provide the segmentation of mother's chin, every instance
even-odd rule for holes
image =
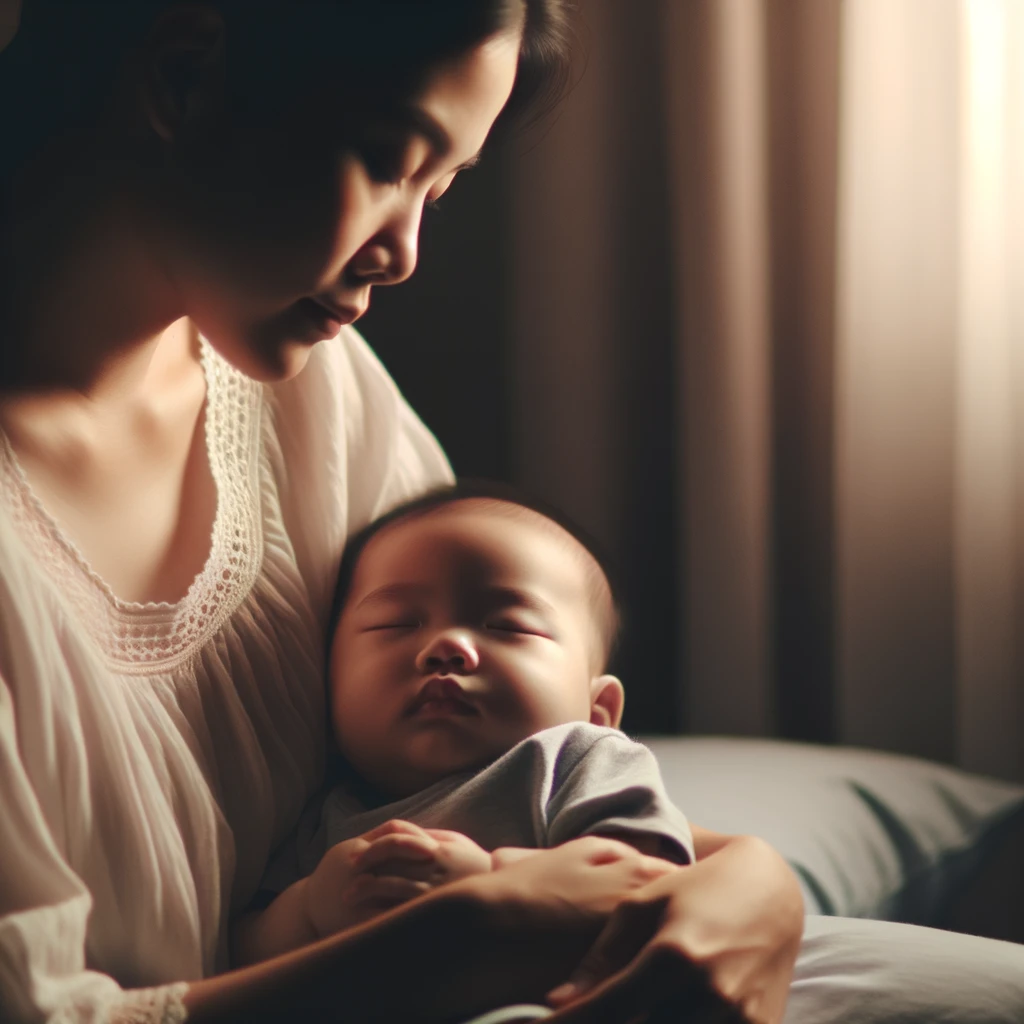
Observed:
[[[313,348],[318,344],[335,338],[346,328],[326,314],[308,310],[299,302],[270,318],[240,330],[214,329],[207,332],[198,324],[200,332],[222,357],[247,376],[262,383],[279,383],[292,379],[305,368]]]

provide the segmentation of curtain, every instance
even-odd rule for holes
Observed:
[[[512,476],[580,518],[614,555],[630,615],[620,663],[632,728],[779,736],[872,746],[934,758],[1009,778],[1024,778],[1024,35],[1024,6],[1013,0],[590,0],[585,6],[589,60],[552,130],[509,153],[511,268],[508,366]]]

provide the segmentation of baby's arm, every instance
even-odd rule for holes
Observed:
[[[243,912],[231,925],[232,965],[238,967],[269,959],[281,953],[296,949],[315,941],[318,937],[309,922],[306,913],[306,894],[309,878],[299,880],[282,892],[264,909]]]
[[[444,830],[427,830],[409,822],[392,820],[363,835],[340,843],[328,850],[313,873],[282,892],[266,909],[243,914],[233,926],[233,952],[235,963],[241,965],[263,960],[355,926],[448,882],[493,869],[491,855],[463,834]]]
[[[592,834],[619,841],[631,846],[640,852],[648,856],[667,860],[678,866],[678,859],[677,848],[674,842],[663,836],[652,834],[626,831],[611,828],[595,830]]]

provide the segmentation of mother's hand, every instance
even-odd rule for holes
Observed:
[[[748,1020],[754,1024],[776,1024],[781,1021],[803,926],[803,902],[796,880],[779,854],[762,841],[751,837],[727,837],[694,828],[697,864],[672,871],[624,897],[568,982],[552,991],[548,1000],[562,1009],[550,1020],[564,1024],[603,1024],[682,1019],[698,1024]]]
[[[492,856],[493,872],[484,879],[477,879],[477,896],[497,913],[496,921],[526,933],[533,927],[563,932],[563,939],[575,929],[591,941],[623,898],[652,882],[678,870],[673,864],[659,858],[645,855],[617,839],[587,835],[546,850],[498,849]]]

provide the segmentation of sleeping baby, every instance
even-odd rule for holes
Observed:
[[[238,922],[234,936],[237,961],[259,960],[353,926],[449,881],[492,869],[513,851],[551,847],[582,835],[609,835],[680,866],[693,861],[692,837],[685,817],[668,801],[653,754],[618,730],[624,700],[622,684],[605,670],[619,620],[608,578],[590,548],[562,517],[509,497],[499,485],[455,485],[401,506],[354,537],[346,550],[334,605],[328,663],[332,722],[340,758],[336,784],[300,840],[297,871],[305,877]]]

